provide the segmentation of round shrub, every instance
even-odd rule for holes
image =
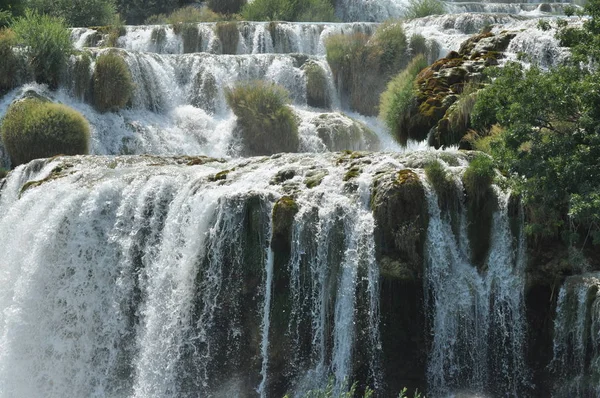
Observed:
[[[35,99],[25,99],[13,103],[9,108],[2,122],[1,130],[3,143],[11,159],[13,166],[26,163],[34,159],[50,157],[62,154],[67,155],[87,154],[89,150],[89,143],[90,135],[88,122],[80,113],[66,106]]]
[[[299,142],[297,121],[292,111],[287,105],[289,98],[287,91],[282,87],[275,84],[262,81],[256,81],[237,84],[233,89],[228,89],[225,94],[228,103],[237,117],[237,125],[236,132],[249,155],[269,155],[281,152],[294,152],[298,150]]]
[[[127,63],[117,53],[109,52],[98,57],[96,61],[96,65],[93,76],[93,87],[94,105],[100,112],[115,111],[124,108],[132,96],[133,88],[132,78]]]

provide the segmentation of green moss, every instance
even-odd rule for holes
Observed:
[[[343,181],[348,181],[357,177],[362,173],[362,171],[359,167],[355,166],[348,170],[344,176]]]
[[[41,180],[37,180],[29,181],[22,186],[19,195],[21,195],[25,192],[31,188],[37,187],[42,185],[48,182],[61,178],[67,175],[68,170],[74,166],[69,163],[64,163],[57,166],[50,172],[48,176]]]
[[[381,267],[382,276],[393,279],[412,280],[418,279],[422,273],[423,250],[428,222],[428,214],[424,188],[417,174],[408,168],[397,172],[387,172],[380,175],[376,178],[372,192],[371,206],[376,223],[375,236],[376,254]]]
[[[442,160],[450,166],[455,167],[461,166],[460,165],[460,163],[456,155],[446,152],[442,152],[438,155],[441,160]]]
[[[323,169],[324,170],[317,170],[307,173],[304,182],[307,188],[311,189],[316,187],[320,185],[325,177],[328,175],[328,171]]]
[[[239,41],[240,34],[238,30],[237,22],[220,22],[216,24],[215,30],[221,44],[221,54],[237,54],[237,49]]]
[[[121,56],[115,52],[109,52],[99,56],[96,61],[96,65],[93,76],[93,83],[94,105],[100,112],[115,111],[124,108],[130,99],[133,93],[133,84],[131,74],[127,64]]]
[[[45,158],[61,154],[69,155],[86,154],[89,150],[89,124],[82,115],[67,106],[31,99],[14,102],[9,108],[2,123],[2,139],[14,167],[37,158]]]
[[[194,53],[200,50],[202,45],[201,38],[197,24],[193,23],[178,23],[173,25],[173,29],[174,33],[182,37],[183,45],[183,53]]]
[[[309,61],[304,64],[302,68],[305,74],[306,80],[306,85],[307,105],[318,108],[329,108],[331,104],[331,100],[329,96],[328,86],[326,74],[322,67],[317,62]]]
[[[91,99],[92,87],[92,71],[91,66],[92,62],[91,53],[84,51],[76,57],[76,60],[73,66],[72,74],[73,88],[73,95],[83,101]]]
[[[289,196],[284,196],[277,201],[273,207],[272,236],[271,247],[276,252],[282,252],[289,253],[291,248],[291,240],[293,221],[295,216],[299,210],[299,207],[293,198]]]
[[[476,156],[470,163],[462,177],[463,184],[468,197],[476,203],[486,196],[490,190],[495,176],[495,172],[493,160],[487,156],[482,154]]]
[[[289,98],[288,94],[283,87],[263,81],[251,82],[239,83],[232,89],[226,90],[225,94],[228,103],[237,117],[235,135],[241,139],[246,152],[250,155],[270,155],[281,152],[296,152],[299,146],[298,123],[292,111],[287,105]]]
[[[4,179],[8,174],[9,170],[8,170],[4,168],[0,167],[0,179]]]
[[[278,172],[271,182],[271,184],[281,184],[284,182],[294,178],[296,175],[296,171],[293,169],[286,169]]]
[[[232,170],[224,170],[220,172],[219,172],[212,176],[210,176],[208,177],[209,181],[213,182],[226,180],[228,175]]]
[[[470,163],[463,176],[463,183],[467,196],[466,204],[467,208],[467,218],[468,222],[467,231],[470,244],[473,263],[481,269],[486,265],[486,260],[490,245],[491,232],[493,220],[493,213],[497,210],[498,204],[496,196],[491,187],[495,174],[492,160],[488,156],[482,155],[478,155]]]

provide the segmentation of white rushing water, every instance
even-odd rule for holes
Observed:
[[[430,393],[435,396],[453,393],[486,394],[517,396],[528,380],[528,373],[525,363],[525,332],[524,301],[525,243],[523,235],[517,238],[512,236],[509,226],[507,208],[508,196],[497,190],[499,208],[493,215],[490,249],[483,270],[479,270],[472,262],[467,232],[465,209],[460,210],[458,231],[453,231],[451,216],[440,209],[436,194],[430,190],[427,199],[430,218],[425,251],[426,261],[425,291],[432,324],[432,347],[428,359],[428,377]]]
[[[347,388],[347,382],[357,377],[357,363],[376,390],[385,388],[381,357],[394,354],[382,352],[380,334],[379,267],[375,254],[375,220],[370,208],[372,180],[381,173],[425,164],[436,152],[414,152],[408,155],[372,154],[359,161],[362,172],[348,183],[343,183],[353,158],[338,154],[290,155],[223,161],[190,158],[130,157],[81,157],[32,162],[13,171],[0,192],[0,252],[4,253],[0,268],[0,397],[142,397],[251,396],[270,396],[280,382],[298,396],[311,389],[324,387],[332,376],[335,390]],[[429,397],[463,388],[486,393],[498,388],[517,393],[526,375],[523,359],[523,239],[513,237],[507,223],[506,195],[498,191],[500,209],[495,214],[486,272],[481,275],[469,261],[464,218],[459,238],[454,235],[448,218],[440,211],[434,192],[427,190],[430,220],[427,234],[425,288],[431,292],[433,343],[429,361]],[[269,245],[273,235],[273,203],[291,191],[298,208],[291,225],[290,259],[279,263]],[[61,176],[22,191],[24,182],[57,175]],[[304,183],[317,177],[321,183],[309,189]],[[281,279],[289,280],[289,287],[281,289]],[[460,164],[465,164],[464,156],[456,152]],[[494,379],[488,369],[499,372]]]
[[[599,298],[600,276],[597,272],[568,277],[559,292],[554,328],[554,356],[551,366],[556,375],[554,396],[558,398],[577,396],[598,396],[600,392],[597,381],[600,376],[600,302]]]

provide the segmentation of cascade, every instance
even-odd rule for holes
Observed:
[[[596,273],[589,273],[580,275],[568,277],[561,288],[559,293],[554,326],[554,357],[550,366],[556,375],[554,397],[596,397],[600,392],[598,385],[600,374],[599,336],[600,330],[600,303],[598,292],[600,285],[600,275]]]
[[[338,0],[336,12],[341,23],[237,22],[237,39],[222,40],[218,29],[233,29],[230,23],[200,23],[181,30],[166,26],[128,26],[116,43],[132,74],[136,90],[128,107],[117,113],[99,113],[89,102],[95,59],[104,52],[100,31],[84,28],[72,29],[73,44],[92,58],[87,77],[74,72],[82,55],[71,56],[65,79],[57,91],[29,82],[0,98],[0,117],[13,101],[33,93],[75,108],[91,123],[91,156],[36,160],[15,169],[0,184],[0,397],[280,397],[287,393],[294,397],[331,384],[335,392],[343,392],[352,381],[375,388],[376,396],[393,396],[404,387],[426,389],[427,397],[466,396],[534,396],[531,363],[527,362],[526,249],[522,215],[515,217],[511,195],[494,185],[489,217],[473,220],[460,178],[471,157],[455,150],[435,151],[418,142],[401,149],[377,119],[351,112],[339,94],[325,55],[324,40],[333,34],[373,33],[381,20],[404,15],[407,0]],[[485,27],[518,32],[506,51],[509,60],[524,52],[544,67],[555,65],[568,54],[550,32],[537,29],[537,18],[563,12],[565,4],[447,2],[448,14],[404,21],[406,35],[421,34],[444,55]],[[568,277],[558,295],[553,339],[554,357],[548,371],[556,376],[555,397],[598,396],[598,274]],[[237,82],[259,78],[283,85],[290,93],[291,107],[299,121],[300,153],[246,158],[234,136],[236,117],[225,101],[225,90]],[[425,165],[439,159],[455,179],[451,207],[444,203],[424,174]],[[328,103],[319,108],[308,104],[306,64],[316,64],[324,73]],[[474,259],[472,226],[490,227],[489,247],[481,258]],[[9,166],[8,156],[0,144],[0,166]],[[353,134],[338,134],[341,125]]]
[[[529,381],[525,361],[525,326],[523,297],[525,262],[525,243],[523,233],[516,237],[512,235],[509,224],[507,195],[496,189],[497,210],[493,214],[491,243],[485,264],[479,268],[472,263],[466,223],[466,210],[461,203],[458,217],[439,207],[437,195],[431,190],[427,196],[430,218],[425,251],[426,258],[425,283],[426,305],[430,312],[432,332],[432,344],[427,372],[430,390],[435,397],[450,392],[466,392],[474,394],[491,393],[495,396],[508,395],[517,397]]]

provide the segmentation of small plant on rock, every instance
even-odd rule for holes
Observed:
[[[96,65],[93,76],[93,87],[94,105],[100,112],[115,111],[121,109],[126,106],[132,95],[134,86],[132,80],[131,74],[125,60],[115,52],[110,52],[100,55],[96,61]]]
[[[284,88],[275,84],[262,81],[255,81],[237,84],[234,88],[226,90],[225,94],[228,103],[237,117],[237,127],[236,132],[249,155],[269,155],[280,152],[294,152],[298,150],[299,141],[297,121],[292,111],[287,105],[289,101],[289,95]]]

